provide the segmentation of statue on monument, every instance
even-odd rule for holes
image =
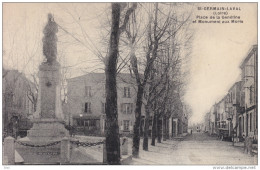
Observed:
[[[51,64],[56,61],[57,56],[57,38],[56,34],[58,31],[58,26],[54,20],[53,16],[49,12],[48,17],[48,22],[43,31],[44,35],[43,40],[42,38],[43,44],[43,53],[46,57],[48,65],[49,64]]]
[[[62,111],[61,105],[60,88],[60,63],[56,60],[57,52],[57,38],[56,34],[58,31],[58,26],[54,19],[52,14],[48,14],[48,21],[45,26],[43,31],[44,35],[43,40],[42,38],[43,44],[43,53],[48,61],[42,63],[39,67],[39,89],[37,107],[34,117],[36,119],[58,119],[63,121],[64,117]]]

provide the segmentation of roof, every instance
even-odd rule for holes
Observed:
[[[86,80],[84,79],[89,78],[92,80],[90,81],[101,82],[103,81],[104,83],[106,78],[105,73],[89,73],[81,76],[80,76],[68,79],[68,82],[75,81]],[[135,78],[134,75],[132,75],[128,73],[118,73],[117,76],[117,80],[123,82],[129,83],[130,82],[134,83],[135,82]]]
[[[242,62],[240,66],[241,70],[243,68],[245,64],[250,58],[255,51],[257,51],[258,47],[258,45],[253,45],[251,49],[249,51],[246,57]]]
[[[105,74],[103,73],[89,73],[87,74],[76,77],[74,77],[67,80],[70,81],[74,81],[81,80],[82,78],[82,80],[86,78],[91,77],[96,80],[100,80],[99,81],[104,79],[105,78]]]

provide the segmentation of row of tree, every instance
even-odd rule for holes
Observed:
[[[192,35],[189,31],[189,23],[190,13],[187,15],[177,8],[176,4],[161,4],[157,3],[141,4],[134,3],[130,4],[124,3],[112,3],[112,16],[110,38],[109,43],[108,54],[105,59],[106,87],[106,101],[107,105],[106,109],[107,125],[106,143],[108,164],[120,164],[120,147],[118,121],[117,104],[116,76],[117,72],[119,57],[121,62],[125,65],[129,67],[131,74],[135,77],[137,89],[137,95],[135,110],[135,119],[133,141],[133,149],[132,153],[134,157],[139,157],[141,118],[141,110],[143,103],[145,106],[145,117],[143,149],[148,151],[148,140],[149,122],[151,115],[153,118],[152,125],[152,145],[155,145],[155,138],[158,137],[158,142],[162,141],[161,140],[160,120],[162,118],[164,122],[175,111],[179,111],[183,108],[177,108],[182,106],[181,97],[183,95],[184,75],[185,71],[182,68],[183,61],[189,53],[187,53]],[[120,48],[128,49],[120,52]],[[163,136],[167,136],[165,128]],[[128,56],[124,58],[121,56]]]

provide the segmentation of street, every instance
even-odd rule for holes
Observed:
[[[179,141],[173,140],[162,141],[162,143],[156,143],[156,146],[149,145],[149,152],[144,151],[140,147],[140,158],[133,158],[132,164],[137,165],[142,165],[146,164],[155,165],[208,165],[253,165],[257,164],[257,157],[253,157],[244,153],[242,148],[232,146],[232,142],[221,141],[216,139],[216,137],[211,137],[204,133],[194,133],[185,137],[183,141]]]

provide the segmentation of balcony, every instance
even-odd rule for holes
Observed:
[[[245,111],[245,107],[241,107],[239,106],[237,110],[239,114],[243,114]]]

